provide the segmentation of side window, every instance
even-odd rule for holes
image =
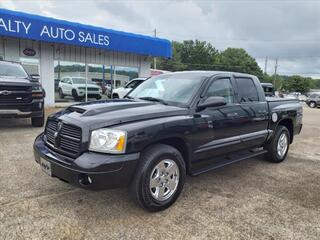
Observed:
[[[131,82],[127,84],[125,88],[135,88],[137,84],[139,81],[137,80],[133,81],[131,81]]]
[[[258,92],[254,83],[252,79],[250,78],[236,78],[236,80],[238,88],[238,92],[240,100],[240,102],[254,102],[259,101]]]
[[[234,97],[232,85],[230,79],[226,78],[222,79],[218,79],[211,83],[210,87],[208,89],[206,94],[206,98],[216,96],[224,97],[225,98],[227,103],[233,103],[234,101]]]

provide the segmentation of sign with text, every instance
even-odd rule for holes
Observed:
[[[62,43],[81,46],[107,49],[117,51],[133,53],[144,55],[168,57],[171,57],[171,44],[168,40],[133,34],[91,26],[60,20],[3,9],[0,9],[0,35],[50,42]]]

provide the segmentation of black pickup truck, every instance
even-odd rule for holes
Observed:
[[[42,127],[44,124],[44,101],[45,93],[40,84],[38,80],[28,75],[24,69],[21,64],[14,62],[0,61],[0,118],[31,118],[32,125],[36,127]]]
[[[36,138],[34,145],[35,160],[47,174],[74,185],[92,189],[123,187],[129,186],[133,197],[141,206],[150,211],[160,211],[174,203],[182,190],[187,174],[192,176],[242,160],[264,154],[269,162],[279,163],[284,160],[295,135],[300,133],[302,126],[302,105],[296,100],[266,99],[259,80],[255,76],[237,73],[201,71],[191,71],[166,74],[150,78],[126,95],[125,99],[96,101],[72,106],[48,117],[45,131]]]

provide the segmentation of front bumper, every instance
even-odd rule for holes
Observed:
[[[44,100],[42,99],[33,99],[32,102],[28,103],[9,103],[1,104],[0,102],[0,118],[8,118],[15,117],[19,118],[36,117],[42,117],[43,115]]]
[[[97,96],[101,96],[102,92],[98,91],[88,91],[87,94],[88,96],[92,96],[96,97]],[[77,92],[78,96],[81,97],[85,97],[85,93],[86,95],[85,91],[81,90]]]
[[[34,145],[34,152],[35,160],[39,165],[40,161],[40,157],[51,163],[51,176],[58,178],[73,185],[85,188],[94,189],[107,189],[112,188],[125,187],[129,185],[133,177],[140,155],[139,153],[119,155],[102,154],[91,152],[86,152],[75,159],[70,159],[55,152],[46,146],[43,140],[43,134],[40,134],[36,139]],[[91,181],[83,181],[83,179],[89,177]]]

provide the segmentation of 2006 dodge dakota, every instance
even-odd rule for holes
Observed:
[[[302,106],[297,100],[266,99],[262,87],[257,77],[247,74],[224,72],[200,71],[191,71],[166,74],[150,78],[132,91],[123,100],[104,100],[74,105],[48,117],[45,131],[36,138],[34,145],[35,160],[47,174],[74,185],[94,189],[109,188],[129,186],[133,197],[141,206],[150,211],[159,211],[167,208],[175,202],[182,190],[187,174],[195,175],[242,160],[264,154],[269,162],[279,163],[285,159],[295,134],[299,134],[302,127]]]

